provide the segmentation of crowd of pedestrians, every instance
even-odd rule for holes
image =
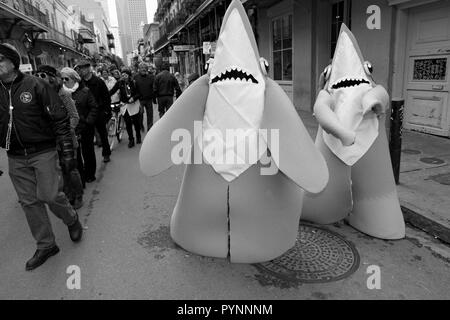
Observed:
[[[112,69],[101,67],[96,69],[92,62],[86,60],[80,61],[74,68],[64,67],[60,71],[49,65],[40,65],[33,75],[23,73],[19,70],[20,56],[16,48],[8,44],[0,44],[0,147],[6,149],[8,158],[9,174],[37,246],[36,252],[26,264],[26,270],[32,270],[40,266],[50,257],[59,252],[47,212],[46,206],[67,225],[70,237],[75,242],[81,241],[83,230],[77,212],[84,204],[83,195],[86,185],[95,181],[97,166],[94,140],[97,133],[101,142],[103,162],[107,163],[111,161],[111,150],[108,139],[108,123],[112,116],[112,109],[116,110],[119,106],[124,118],[128,135],[129,149],[142,142],[142,134],[153,127],[153,105],[156,104],[161,118],[187,86],[198,78],[197,74],[190,75],[185,82],[179,73],[174,75],[169,72],[168,65],[163,65],[160,72],[156,73],[154,67],[146,63],[140,63],[136,71],[126,67]]]

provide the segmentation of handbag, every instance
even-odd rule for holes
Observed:
[[[127,111],[130,116],[133,116],[139,113],[140,107],[140,103],[138,99],[136,102],[130,103],[125,104],[124,107],[121,108],[122,114],[122,115]]]

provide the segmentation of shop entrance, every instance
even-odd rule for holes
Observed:
[[[405,128],[432,134],[450,137],[450,100],[449,96],[450,82],[450,2],[442,1],[434,5],[421,6],[410,10],[408,26],[408,43],[405,69],[406,97],[405,120]]]

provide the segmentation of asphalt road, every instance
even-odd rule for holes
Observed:
[[[250,299],[450,299],[450,249],[426,234],[408,227],[406,239],[398,241],[385,241],[369,238],[343,223],[327,227],[354,243],[361,257],[359,269],[348,278],[335,282],[320,284],[281,283],[275,278],[252,265],[242,264],[232,264],[225,260],[200,257],[185,251],[174,244],[169,235],[169,223],[171,214],[176,201],[184,167],[175,167],[155,178],[147,178],[139,171],[138,158],[139,148],[127,149],[126,140],[112,153],[112,162],[106,165],[101,163],[100,148],[97,152],[99,164],[96,182],[88,186],[85,195],[86,204],[79,212],[85,231],[83,241],[78,244],[71,243],[66,227],[51,214],[51,219],[61,252],[47,261],[43,266],[31,272],[25,272],[25,262],[34,254],[35,246],[22,211],[7,173],[7,162],[4,150],[0,150],[0,170],[6,171],[0,178],[0,299]],[[381,273],[381,288],[370,290],[367,286],[367,268],[372,265],[380,266]],[[68,266],[79,266],[81,289],[68,289]]]

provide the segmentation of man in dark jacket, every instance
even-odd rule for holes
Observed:
[[[174,95],[178,98],[182,93],[177,80],[169,71],[169,67],[166,63],[162,67],[162,71],[156,76],[154,84],[154,92],[158,100],[158,107],[160,119],[170,107],[173,103],[173,99]]]
[[[112,115],[111,104],[111,99],[108,88],[103,80],[93,74],[91,64],[88,60],[82,60],[77,66],[78,71],[84,83],[92,93],[96,99],[98,110],[95,126],[100,136],[102,147],[102,154],[105,163],[110,161],[111,152],[108,139],[108,135],[106,127],[107,124]]]
[[[57,165],[58,157],[56,150],[56,144],[60,145],[63,155],[62,165],[67,170],[76,167],[69,118],[57,93],[43,80],[37,77],[24,74],[19,71],[20,55],[13,46],[6,44],[0,44],[0,146],[8,151],[9,174],[27,219],[31,232],[37,243],[37,249],[34,255],[26,264],[26,270],[32,270],[40,266],[50,257],[59,252],[47,213],[45,205],[68,226],[70,236],[73,242],[81,241],[82,229],[77,214],[70,204],[66,196],[59,188],[60,169]]]
[[[153,75],[148,72],[148,65],[143,61],[139,66],[139,73],[134,77],[138,98],[140,101],[141,107],[145,109],[147,116],[147,131],[149,131],[153,124],[153,103],[156,103],[156,99],[153,90],[154,81],[155,79]]]

